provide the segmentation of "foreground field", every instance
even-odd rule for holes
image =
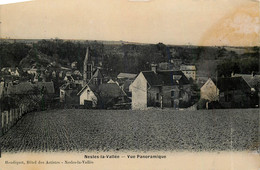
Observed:
[[[247,109],[239,110],[215,110],[193,111],[155,110],[142,111],[118,110],[119,111],[109,110],[56,110],[30,113],[26,115],[6,134],[0,138],[2,152],[8,152],[39,151],[43,152],[58,151],[120,151],[129,150],[134,151],[179,150],[199,151],[222,150],[257,150],[259,146],[259,110]]]

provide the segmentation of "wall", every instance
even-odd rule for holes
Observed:
[[[171,102],[175,102],[178,106],[179,98],[179,91],[178,86],[164,86],[162,87],[163,103],[163,107],[174,107],[174,103]],[[171,94],[171,91],[174,91],[174,95],[172,98]]]
[[[80,105],[84,105],[84,102],[85,100],[92,101],[92,107],[96,107],[97,105],[97,98],[93,92],[88,86],[81,94],[80,97]],[[88,91],[89,89],[89,93]]]
[[[132,93],[132,109],[135,110],[142,109],[146,109],[147,107],[147,82],[143,74],[141,72],[130,86],[130,90]]]
[[[219,97],[219,101],[222,107],[227,108],[246,108],[250,107],[251,101],[249,96],[241,90],[232,90],[234,91],[222,92],[220,93]],[[230,94],[232,95],[232,99],[229,101],[225,101],[225,94]]]
[[[216,101],[218,100],[219,92],[219,91],[214,83],[211,79],[208,79],[206,83],[201,87],[200,92],[201,98],[211,101]]]
[[[160,107],[161,95],[160,91],[161,91],[159,87],[152,87],[148,89],[147,98],[147,106]],[[157,94],[159,94],[158,99],[157,98]]]

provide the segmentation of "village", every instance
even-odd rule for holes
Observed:
[[[5,67],[1,69],[0,95],[2,100],[1,111],[2,134],[6,132],[26,113],[33,111],[39,111],[57,108],[62,109],[121,109],[144,110],[154,108],[162,109],[185,110],[212,109],[247,108],[259,108],[259,89],[260,75],[253,72],[252,74],[236,74],[232,73],[229,77],[209,77],[197,75],[197,69],[195,65],[183,63],[181,59],[172,59],[168,62],[150,63],[150,70],[143,70],[137,74],[131,73],[120,73],[115,77],[110,76],[102,69],[102,61],[98,61],[95,57],[91,56],[89,47],[87,47],[83,63],[72,62],[69,66],[57,67],[54,62],[45,67],[38,64],[33,64],[31,68]],[[78,69],[79,63],[83,65],[83,72]]]

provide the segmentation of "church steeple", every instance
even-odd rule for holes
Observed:
[[[83,79],[84,85],[88,83],[88,81],[92,78],[93,74],[93,61],[91,60],[91,56],[89,54],[89,47],[87,47],[86,53],[84,61],[83,72]]]

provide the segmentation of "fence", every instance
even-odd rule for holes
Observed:
[[[9,110],[7,110],[1,111],[1,127],[0,136],[2,136],[4,134],[13,126],[21,119],[23,115],[31,111],[34,111],[28,107],[22,106],[19,108],[12,108]]]

